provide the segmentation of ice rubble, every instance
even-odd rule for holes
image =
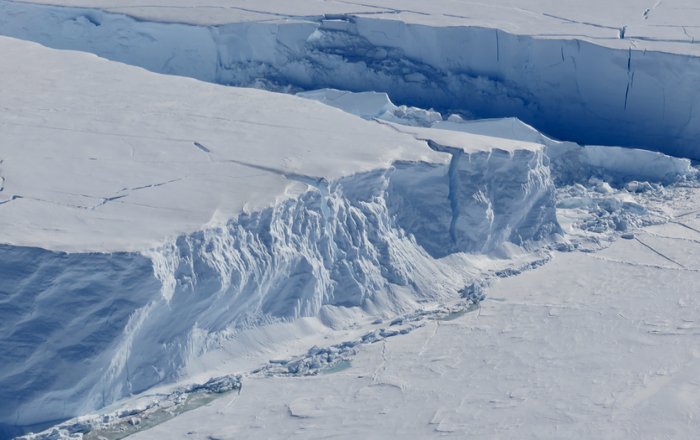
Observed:
[[[558,7],[550,11],[535,2],[530,13],[507,2],[489,7],[479,4],[474,18],[439,12],[457,7],[449,2],[428,6],[416,4],[417,11],[405,11],[388,1],[356,5],[355,12],[347,11],[348,4],[308,3],[303,12],[295,15],[278,2],[267,2],[257,11],[248,4],[196,5],[184,11],[163,0],[159,7],[145,8],[130,4],[121,9],[110,3],[57,1],[66,5],[91,5],[112,11],[27,4],[4,0],[0,2],[0,32],[55,47],[82,50],[159,72],[182,75],[213,82],[281,89],[333,87],[353,91],[370,90],[385,91],[398,102],[429,108],[452,109],[482,117],[514,116],[557,138],[592,144],[644,147],[679,156],[699,158],[700,120],[695,114],[700,95],[695,92],[700,73],[700,60],[689,36],[670,38],[663,32],[688,31],[681,23],[696,12],[680,4],[674,16],[663,5],[650,17],[635,13],[632,3],[614,8],[609,19],[617,24],[597,25],[584,19],[562,17]],[[543,35],[533,23],[540,23],[554,33]],[[591,11],[576,9],[577,16],[586,17]],[[116,12],[121,10],[139,18],[134,19]]]
[[[409,133],[418,138],[427,138],[434,148],[454,153],[461,151],[442,146],[438,142],[460,144],[459,133],[469,133],[469,141],[463,140],[473,148],[488,149],[488,145],[498,145],[498,149],[510,149],[522,154],[526,151],[544,147],[544,159],[557,189],[557,216],[571,242],[558,248],[596,249],[613,239],[612,231],[616,231],[626,237],[636,228],[668,221],[667,205],[676,197],[684,197],[682,186],[695,186],[698,172],[688,159],[674,158],[657,152],[619,147],[587,146],[553,140],[515,118],[484,120],[463,120],[460,116],[453,115],[444,120],[439,113],[412,107],[394,105],[386,94],[371,92],[354,93],[330,89],[309,92],[300,92],[298,96],[315,99],[367,119],[390,122],[395,130]],[[469,201],[460,200],[454,205],[468,210]],[[478,195],[472,195],[471,200],[479,200]]]

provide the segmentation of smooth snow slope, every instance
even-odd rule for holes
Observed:
[[[247,328],[311,316],[327,327],[350,325],[362,316],[390,316],[415,309],[422,302],[459,298],[485,272],[542,257],[535,254],[560,229],[555,216],[554,188],[543,144],[520,143],[495,135],[488,137],[430,129],[417,135],[382,122],[369,121],[300,97],[224,87],[179,77],[165,76],[81,53],[53,50],[28,42],[0,37],[0,78],[16,87],[1,88],[0,198],[0,424],[22,426],[79,415],[152,387],[221,366],[221,357],[201,360]],[[449,151],[434,151],[434,137],[449,135]],[[508,149],[491,148],[502,142]],[[242,354],[231,348],[230,357]]]
[[[0,4],[0,34],[33,40],[52,47],[84,50],[158,72],[189,76],[212,82],[286,90],[332,87],[352,91],[371,90],[388,92],[395,101],[427,108],[450,109],[480,117],[515,116],[552,136],[585,144],[617,145],[649,148],[684,157],[700,158],[700,120],[696,114],[700,99],[696,85],[700,80],[700,60],[693,34],[698,10],[688,3],[670,1],[644,6],[635,1],[579,3],[533,1],[523,6],[509,1],[489,6],[468,2],[415,2],[409,13],[407,5],[370,3],[348,12],[348,3],[320,2],[264,2],[258,6],[237,1],[202,5],[192,1],[185,6],[164,2],[138,7],[105,2],[79,2],[97,9],[49,6],[2,0]],[[259,17],[250,10],[269,11]]]

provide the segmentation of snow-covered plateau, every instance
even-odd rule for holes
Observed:
[[[368,438],[449,436],[459,438],[692,438],[700,418],[696,332],[700,186],[693,160],[700,158],[700,119],[693,112],[700,100],[700,53],[695,42],[700,13],[691,1],[614,2],[493,1],[372,1],[192,0],[186,1],[0,0],[0,401],[0,440],[30,433],[28,439],[81,438]]]

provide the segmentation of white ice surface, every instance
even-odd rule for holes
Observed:
[[[136,0],[20,0],[21,2],[97,8],[127,14],[141,19],[207,25],[340,15],[357,15],[434,26],[469,26],[500,29],[510,33],[546,38],[579,39],[610,47],[655,50],[700,55],[700,48],[695,42],[700,36],[697,25],[700,21],[700,12],[694,0],[588,0],[584,2],[571,0],[563,1],[539,0],[434,0],[429,2],[418,0],[307,0],[291,2],[284,0],[189,0],[185,7],[180,0],[157,0],[146,3]],[[620,35],[624,27],[624,40]]]
[[[424,328],[361,348],[350,369],[314,377],[253,377],[246,379],[242,393],[224,398],[132,437],[136,440],[156,438],[180,439],[295,438],[385,439],[464,438],[476,439],[519,438],[692,439],[700,429],[700,352],[698,345],[700,299],[697,286],[700,233],[670,224],[642,231],[637,237],[663,254],[673,252],[683,266],[675,265],[634,240],[620,240],[604,252],[556,254],[553,261],[541,268],[495,283],[488,291],[489,297],[479,310],[450,321],[429,321]],[[694,214],[676,219],[689,227],[699,226]]]
[[[178,77],[162,76],[81,53],[49,50],[35,44],[7,38],[0,38],[0,77],[7,86],[0,89],[0,124],[3,134],[0,144],[0,175],[4,181],[0,197],[0,243],[73,251],[139,250],[160,245],[168,238],[226,221],[243,211],[253,212],[307,189],[303,178],[332,180],[355,173],[387,168],[396,160],[446,163],[450,156],[432,152],[425,144],[395,131],[308,100],[255,90],[224,87]]]
[[[444,147],[466,153],[487,152],[496,149],[509,152],[545,150],[548,157],[553,163],[557,180],[569,182],[573,180],[591,177],[585,174],[593,170],[616,182],[632,179],[663,183],[672,183],[682,178],[689,177],[695,173],[690,160],[671,157],[661,153],[632,148],[590,145],[581,146],[570,142],[561,142],[550,138],[516,118],[465,120],[455,115],[444,118],[437,112],[393,104],[387,94],[376,92],[351,92],[332,89],[320,89],[296,94],[309,99],[316,100],[369,120],[375,120],[391,127],[396,131],[409,134],[418,139],[424,139],[436,148]]]

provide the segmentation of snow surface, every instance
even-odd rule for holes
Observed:
[[[158,246],[181,234],[226,221],[243,212],[255,212],[305,190],[308,184],[389,167],[393,161],[447,163],[450,157],[432,152],[423,143],[376,124],[369,123],[307,100],[249,89],[234,89],[179,78],[156,75],[80,53],[49,51],[35,44],[2,38],[0,76],[9,84],[30,84],[31,92],[25,87],[3,87],[0,94],[3,141],[0,147],[0,174],[4,180],[0,201],[3,214],[0,218],[0,243],[67,251],[136,251]]]
[[[634,240],[620,240],[601,253],[557,253],[552,262],[540,268],[494,283],[480,309],[450,320],[428,320],[423,327],[408,334],[385,339],[361,348],[348,369],[329,374],[307,377],[247,377],[241,394],[220,399],[131,438],[138,439],[158,438],[191,439],[255,437],[264,438],[445,438],[591,438],[624,439],[695,438],[700,426],[697,416],[700,412],[700,353],[697,348],[699,298],[697,289],[699,233],[669,224],[640,231],[639,240],[666,254],[673,251],[680,265],[672,263]],[[700,223],[694,214],[677,220],[698,230]]]

